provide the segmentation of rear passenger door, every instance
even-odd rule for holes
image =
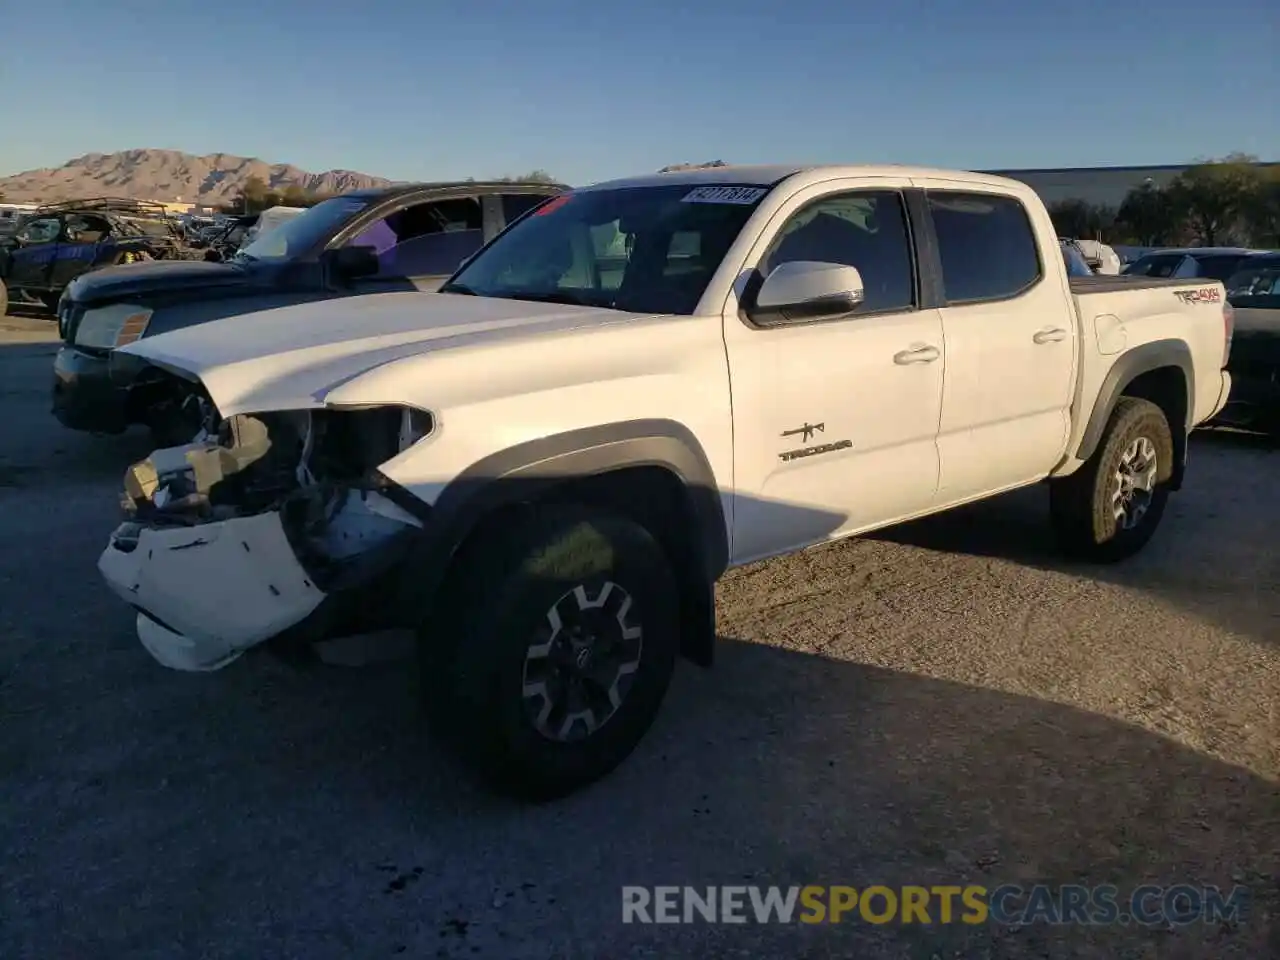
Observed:
[[[1029,207],[1015,197],[972,184],[925,183],[934,267],[942,288],[941,318],[947,348],[939,437],[940,475],[939,506],[955,503],[1042,478],[1059,462],[1068,441],[1078,345],[1074,303],[1062,268],[1053,227],[1044,213],[1034,222]]]

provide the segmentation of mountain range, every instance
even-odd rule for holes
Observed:
[[[0,195],[10,202],[43,202],[99,196],[121,196],[147,200],[197,202],[207,204],[226,203],[239,194],[253,177],[262,181],[269,189],[281,191],[290,186],[298,186],[310,193],[333,193],[389,185],[387,179],[347,170],[332,170],[315,174],[287,164],[270,164],[261,160],[221,153],[199,156],[173,150],[140,148],[108,154],[90,153],[72,160],[58,168],[42,168],[0,178]]]

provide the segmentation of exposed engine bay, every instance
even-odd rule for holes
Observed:
[[[191,444],[159,450],[127,471],[122,505],[134,526],[197,525],[278,510],[284,526],[303,563],[323,583],[346,561],[421,523],[416,517],[383,493],[390,486],[377,468],[430,432],[431,415],[408,408],[381,406],[363,409],[296,411],[252,415],[241,414],[208,425]]]
[[[165,665],[186,670],[218,669],[250,647],[277,636],[310,616],[326,598],[360,593],[397,565],[423,524],[413,501],[380,473],[379,467],[430,433],[434,423],[428,413],[399,406],[288,411],[219,418],[212,408],[206,426],[191,443],[158,450],[126,471],[122,502],[127,518],[116,531],[98,564],[110,586],[139,611],[138,632],[146,647]]]

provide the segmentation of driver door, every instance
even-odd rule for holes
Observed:
[[[921,293],[907,202],[909,180],[879,179],[819,184],[799,192],[778,211],[749,256],[727,305],[723,322],[731,377],[734,430],[734,477],[733,562],[741,563],[878,526],[927,511],[936,501],[940,469],[937,440],[942,406],[945,348],[939,309]],[[862,276],[866,300],[854,311],[832,319],[784,321],[756,327],[739,310],[739,300],[782,262],[817,261],[855,266]]]
[[[62,228],[62,219],[58,217],[44,217],[26,222],[16,235],[22,245],[12,252],[8,281],[10,286],[17,288],[43,289],[48,287],[58,249],[58,238]]]

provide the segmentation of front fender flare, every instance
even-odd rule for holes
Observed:
[[[424,521],[424,533],[406,569],[401,599],[407,619],[416,623],[426,614],[456,552],[484,518],[501,509],[536,500],[563,483],[633,467],[658,467],[668,470],[682,482],[687,493],[692,530],[693,566],[706,594],[697,601],[702,613],[714,623],[714,601],[710,590],[729,564],[728,528],[714,474],[700,443],[687,427],[671,420],[649,419],[605,424],[540,438],[499,451],[476,462],[451,480],[430,507],[401,489],[398,503],[415,510]]]

